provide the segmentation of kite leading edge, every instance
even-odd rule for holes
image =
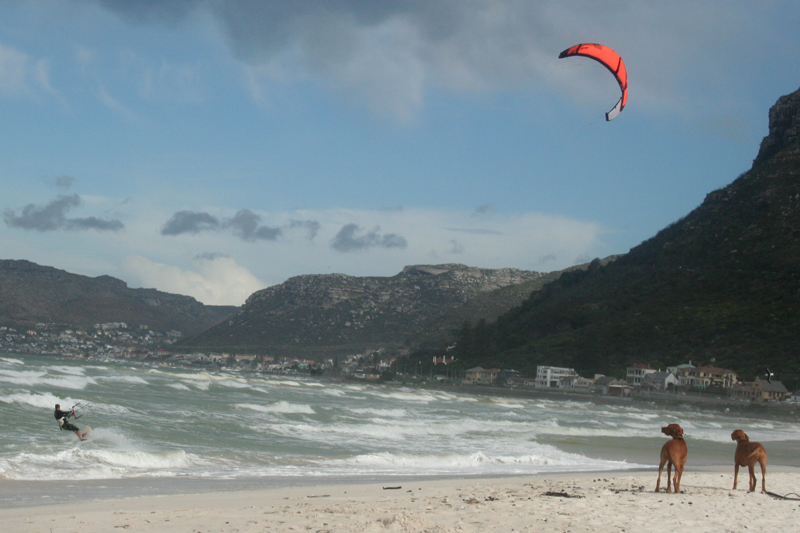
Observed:
[[[615,77],[619,84],[622,93],[620,99],[616,104],[606,115],[606,120],[609,121],[615,118],[624,108],[627,102],[628,86],[627,72],[622,58],[612,49],[604,45],[592,43],[581,43],[564,50],[559,56],[559,58],[565,58],[575,56],[583,56],[596,60],[607,68]]]

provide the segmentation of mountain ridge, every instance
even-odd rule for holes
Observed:
[[[176,330],[186,334],[194,334],[235,313],[238,308],[231,306],[206,306],[189,296],[177,295],[146,288],[132,289],[122,280],[105,275],[92,278],[24,260],[0,260],[0,324],[31,326],[39,322],[75,327],[88,327],[98,323],[121,322],[144,325],[161,330]]]
[[[223,349],[282,354],[307,354],[314,355],[360,353],[367,349],[392,348],[400,350],[418,344],[428,327],[445,318],[451,312],[480,295],[534,281],[548,279],[549,274],[515,269],[485,269],[458,264],[409,265],[396,275],[387,277],[370,276],[358,277],[341,274],[307,275],[291,277],[283,283],[258,291],[250,296],[237,315],[182,343],[183,348]],[[510,293],[499,298],[503,303],[491,303],[486,313],[493,316],[508,309],[528,295],[528,290],[521,294]],[[458,324],[446,323],[438,325],[445,335]]]

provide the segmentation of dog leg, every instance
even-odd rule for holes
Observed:
[[[663,459],[660,463],[658,473],[658,477],[655,492],[659,492],[661,476],[662,474],[664,463]]]
[[[680,493],[680,482],[682,475],[683,470],[683,466],[676,465],[675,466],[675,476],[673,484],[674,489],[675,493]]]
[[[667,493],[671,493],[672,472],[672,468],[673,464],[671,460],[668,460],[667,465]]]

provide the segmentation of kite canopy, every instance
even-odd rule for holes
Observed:
[[[616,117],[624,108],[627,102],[628,86],[627,72],[623,61],[619,55],[613,50],[605,45],[590,43],[581,43],[564,50],[559,56],[559,58],[565,58],[575,56],[581,56],[588,57],[597,61],[606,67],[616,78],[619,84],[622,94],[618,102],[606,115],[606,120],[609,121]]]

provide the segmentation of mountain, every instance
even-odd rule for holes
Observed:
[[[109,276],[87,277],[22,260],[0,260],[0,325],[31,326],[38,322],[51,323],[73,327],[88,327],[98,323],[118,322],[145,325],[157,330],[178,330],[185,334],[193,334],[203,330],[235,313],[238,308],[230,306],[206,306],[191,297],[171,294],[151,289],[131,289],[122,281]]]
[[[550,275],[537,272],[508,269],[495,270],[475,268],[457,264],[407,266],[393,277],[356,277],[339,274],[298,276],[278,285],[253,293],[236,316],[182,343],[183,348],[310,356],[361,353],[366,349],[415,347],[430,339],[446,339],[464,318],[454,312],[466,304],[473,303],[480,309],[479,316],[492,319],[525,299],[534,285],[543,283]]]
[[[493,363],[531,373],[540,364],[573,367],[587,376],[595,372],[619,374],[631,363],[645,363],[657,368],[690,361],[730,368],[749,380],[770,368],[785,383],[797,384],[800,373],[800,143],[800,90],[780,98],[769,112],[769,131],[750,170],[725,187],[709,194],[698,208],[608,265],[593,264],[588,270],[566,273],[491,325],[466,331],[459,339],[456,351],[467,365]]]

